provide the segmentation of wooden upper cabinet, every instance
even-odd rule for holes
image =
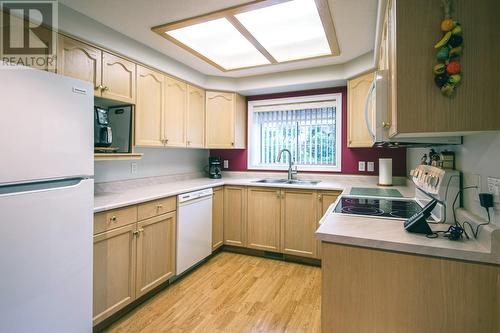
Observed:
[[[352,148],[367,147],[372,147],[373,143],[373,140],[368,130],[365,117],[365,107],[366,99],[370,85],[372,84],[374,77],[374,73],[370,73],[354,78],[348,81],[348,109],[347,113],[348,129],[348,147]],[[370,102],[369,107],[369,115],[373,120],[373,109]]]
[[[428,0],[407,0],[401,1],[389,0],[386,13],[388,22],[389,49],[388,53],[391,81],[391,108],[393,129],[389,134],[434,133],[442,133],[495,130],[500,130],[500,112],[498,112],[500,101],[498,71],[498,65],[500,50],[500,43],[492,42],[495,38],[493,31],[497,31],[496,23],[498,14],[498,1],[494,0],[475,1],[465,0],[454,0],[453,5],[453,17],[459,21],[463,28],[464,49],[460,61],[462,72],[462,80],[453,97],[449,98],[442,95],[439,88],[435,84],[432,69],[436,64],[436,50],[433,46],[442,35],[439,26],[442,19],[443,8],[440,1]]]
[[[244,97],[234,93],[211,91],[206,91],[206,144],[207,148],[245,148],[246,144],[246,105]]]
[[[162,122],[162,118],[164,103],[164,76],[160,73],[138,65],[137,70],[137,100],[135,112],[135,145],[140,146],[164,146],[164,138]]]
[[[95,96],[101,96],[101,79],[102,51],[96,48],[59,34],[58,47],[57,73],[63,75],[90,82],[93,84],[95,90],[94,92]]]
[[[103,87],[101,97],[128,103],[135,104],[136,98],[136,64],[130,61],[106,52],[103,52],[102,61],[102,85]]]
[[[281,250],[280,243],[281,209],[281,200],[282,192],[279,188],[256,187],[254,188],[248,188],[248,204],[247,209],[248,213],[247,220],[247,247],[267,251],[279,252]]]
[[[246,221],[247,191],[245,187],[237,186],[224,186],[224,244],[243,247],[246,246]]]
[[[136,247],[135,235],[136,223],[123,227],[102,233],[98,235],[94,236],[93,257],[93,324],[95,325],[127,305],[135,298],[135,283]]]
[[[205,90],[189,85],[188,86],[187,118],[187,147],[194,148],[204,148],[205,130]]]
[[[223,187],[214,188],[213,196],[212,215],[212,250],[216,250],[218,248],[223,245],[224,237],[224,232],[223,234],[224,226],[223,220],[224,208],[224,192]]]
[[[317,242],[315,238],[315,232],[317,228],[317,195],[316,191],[308,190],[298,190],[288,189],[284,190],[283,207],[283,220],[282,231],[283,253],[300,256],[311,257],[316,257],[317,249]]]
[[[175,147],[186,147],[186,123],[187,101],[187,83],[180,81],[168,76],[165,76],[165,91],[164,112],[163,123],[165,134],[165,142],[166,146]]]
[[[136,297],[140,297],[146,293],[167,280],[175,274],[176,244],[176,213],[172,212],[139,222],[138,221],[137,228],[138,233],[137,240],[137,270]]]

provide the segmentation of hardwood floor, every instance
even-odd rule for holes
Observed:
[[[321,268],[226,252],[222,252],[180,281],[174,284],[143,304],[110,327],[107,332],[271,332],[320,332],[320,318]]]

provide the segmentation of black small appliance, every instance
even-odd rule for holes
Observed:
[[[94,147],[110,147],[112,143],[112,131],[109,125],[109,119],[108,110],[99,107],[95,107],[94,118]]]
[[[432,211],[435,207],[438,202],[434,199],[427,204],[422,210],[422,211],[417,213],[409,218],[408,220],[404,222],[404,229],[409,232],[413,233],[417,233],[429,235],[432,235],[433,233],[427,222],[428,217],[429,218]]]
[[[209,163],[208,170],[209,178],[216,179],[220,179],[221,177],[221,173],[222,169],[221,165],[221,158],[219,157],[209,157]]]

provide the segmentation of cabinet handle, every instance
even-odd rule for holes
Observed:
[[[116,216],[112,216],[110,219],[111,222],[115,223],[117,221],[117,217]]]
[[[231,142],[231,145],[234,146],[235,145],[234,142]]]
[[[108,91],[110,89],[106,86],[105,86],[101,88],[103,92],[104,91]]]
[[[136,238],[139,234],[139,231],[133,231],[132,233]]]
[[[162,204],[158,204],[157,206],[157,210],[159,210],[163,208]]]
[[[382,122],[382,127],[386,129],[390,128],[391,124],[388,122]]]
[[[281,195],[280,191],[276,191],[277,198],[280,198],[281,196]]]
[[[94,90],[102,90],[104,87],[101,85],[99,85],[95,87]]]
[[[322,201],[322,196],[320,193],[318,196],[318,200]]]
[[[138,229],[138,231],[140,234],[144,233],[144,229],[143,228],[139,228],[141,229]]]
[[[187,145],[190,145],[192,143],[189,141],[187,141]]]
[[[169,140],[167,139],[166,139],[164,140],[167,145]]]

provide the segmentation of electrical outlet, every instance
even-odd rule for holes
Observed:
[[[367,162],[367,171],[370,172],[374,172],[374,162],[370,161],[372,162]]]
[[[359,161],[358,164],[358,171],[365,171],[366,169],[366,162],[364,161]]]
[[[137,174],[138,170],[138,166],[137,162],[131,162],[131,174]]]
[[[223,165],[224,169],[228,169],[229,167],[229,161],[228,160],[224,160],[223,163]]]
[[[489,177],[487,178],[488,192],[496,196],[498,196],[500,193],[500,180],[499,178]]]

